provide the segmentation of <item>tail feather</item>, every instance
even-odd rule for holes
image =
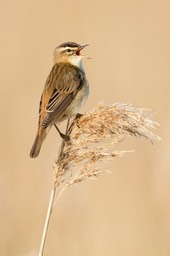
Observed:
[[[47,134],[45,130],[44,130],[40,135],[37,133],[36,137],[30,152],[30,157],[32,158],[36,158],[39,154],[42,144],[45,139]]]

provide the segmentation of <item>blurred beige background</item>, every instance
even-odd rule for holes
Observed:
[[[74,186],[64,193],[54,211],[49,231],[44,255],[83,256],[110,256],[114,255],[119,256],[170,256],[170,159],[169,155],[170,137],[170,33],[170,5],[169,1],[135,0],[76,1],[63,1],[59,0],[39,1],[18,0],[1,2],[0,15],[1,38],[0,57],[1,99],[0,103],[1,113],[0,196],[0,255],[7,256],[33,256],[38,251],[53,178],[53,171],[52,167],[57,155],[60,139],[54,130],[51,131],[43,146],[40,156],[35,160],[29,159],[29,152],[37,129],[38,105],[43,86],[52,66],[52,55],[55,47],[66,41],[75,41],[81,44],[91,44],[84,52],[93,60],[85,60],[84,64],[91,87],[91,95],[83,111],[91,110],[97,103],[102,102],[109,104],[116,102],[130,103],[155,110],[154,117],[162,126],[155,131],[162,137],[162,142],[154,146],[143,140],[131,139],[123,149],[135,149],[136,153],[114,160],[110,166],[112,174],[101,177],[98,181],[88,181]]]

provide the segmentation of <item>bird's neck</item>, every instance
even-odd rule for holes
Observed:
[[[84,70],[83,64],[82,62],[82,58],[80,58],[74,57],[69,59],[69,60],[64,58],[64,57],[59,59],[58,57],[57,59],[55,55],[54,58],[54,64],[61,63],[65,63],[70,64],[81,69],[83,72]]]
[[[69,62],[70,64],[79,68],[84,71],[83,62],[82,64],[82,59],[80,58],[73,58],[69,60]]]

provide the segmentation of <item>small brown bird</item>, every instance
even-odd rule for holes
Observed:
[[[56,124],[77,114],[82,105],[85,103],[89,94],[89,85],[82,64],[82,58],[86,56],[81,55],[81,51],[86,45],[82,46],[76,43],[72,42],[68,42],[60,45],[55,49],[54,54],[54,65],[48,77],[41,97],[39,109],[39,116],[38,129],[36,137],[30,153],[30,157],[33,158],[37,157],[40,151],[43,142],[52,126],[55,125],[58,130]]]

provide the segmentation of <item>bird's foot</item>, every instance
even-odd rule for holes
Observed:
[[[56,124],[54,124],[54,125],[60,136],[63,140],[67,141],[71,140],[70,139],[69,135],[65,134],[64,134],[61,132]]]
[[[80,118],[84,115],[83,114],[77,113],[76,117],[75,118],[77,125],[78,128],[80,128],[79,123]]]
[[[78,113],[77,112],[76,119],[80,119],[83,115],[84,114]]]

